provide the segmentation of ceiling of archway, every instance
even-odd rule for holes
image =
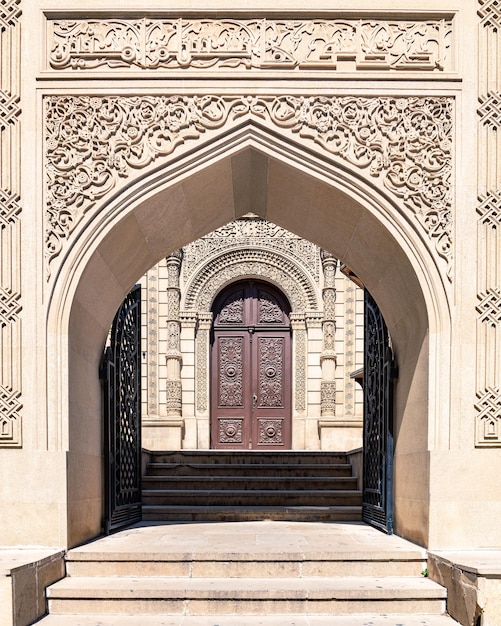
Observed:
[[[121,180],[137,177],[139,170],[169,157],[184,143],[196,141],[206,132],[228,127],[246,120],[262,120],[288,136],[311,142],[317,151],[349,163],[365,177],[381,185],[397,199],[402,211],[414,217],[419,228],[425,232],[436,254],[445,260],[450,272],[452,256],[452,199],[451,195],[453,120],[453,97],[438,97],[272,96],[205,96],[49,96],[45,97],[46,254],[48,267],[61,252],[90,208],[117,188]]]

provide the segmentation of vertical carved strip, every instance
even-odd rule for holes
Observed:
[[[182,251],[178,251],[167,257],[167,347],[166,360],[167,378],[166,382],[167,392],[167,396],[166,407],[168,416],[181,416],[182,412],[182,388],[180,372],[181,363],[180,338],[180,332],[181,328],[180,319],[180,275],[182,255]]]
[[[336,384],[335,379],[337,358],[336,356],[335,337],[336,325],[335,316],[336,312],[335,307],[336,294],[335,283],[335,277],[337,265],[337,260],[329,253],[323,250],[321,252],[322,266],[324,274],[324,287],[322,292],[324,309],[324,314],[322,323],[323,339],[323,346],[321,358],[322,373],[321,388],[321,413],[322,417],[334,417],[335,413],[336,393]]]
[[[146,316],[147,322],[148,360],[147,365],[148,391],[147,395],[148,406],[147,413],[149,417],[155,416],[159,416],[159,405],[158,390],[159,372],[158,359],[159,347],[158,343],[159,339],[158,329],[159,309],[159,278],[158,265],[154,265],[148,272],[147,277],[147,292],[146,296],[147,300]]]
[[[344,412],[346,417],[355,415],[355,392],[353,379],[346,375],[356,369],[356,299],[355,288],[352,283],[346,280],[345,295],[344,326],[344,367],[345,371],[344,382]]]
[[[501,285],[500,279],[501,239],[501,146],[500,141],[501,119],[501,66],[499,62],[501,55],[501,6],[497,0],[479,0],[479,102],[478,113],[479,119],[478,148],[478,199],[477,212],[479,216],[478,224],[477,325],[477,360],[476,447],[501,446]]]
[[[21,304],[21,262],[20,217],[21,213],[20,194],[20,124],[19,120],[20,108],[20,0],[4,0],[0,5],[0,58],[1,62],[0,81],[0,365],[0,447],[18,447],[22,446],[21,431],[21,324],[20,318]]]
[[[291,324],[293,332],[294,348],[294,356],[295,378],[294,383],[295,387],[294,398],[294,407],[296,412],[303,413],[306,409],[306,380],[307,376],[306,365],[307,338],[306,333],[305,318],[304,314],[296,313],[291,313]]]
[[[196,339],[196,366],[197,370],[196,375],[196,409],[198,414],[202,414],[207,413],[208,408],[209,390],[208,367],[209,369],[209,337],[212,321],[212,312],[199,313],[199,322]]]

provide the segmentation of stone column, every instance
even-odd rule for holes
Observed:
[[[337,261],[330,253],[322,250],[321,255],[322,265],[324,276],[324,287],[322,292],[323,300],[324,314],[322,322],[322,333],[323,341],[321,359],[322,374],[321,387],[321,417],[335,417],[336,386],[335,382],[336,368],[335,331],[336,327],[335,318],[335,301],[336,297],[335,280]]]
[[[180,417],[182,413],[182,391],[180,371],[182,357],[180,347],[180,333],[181,329],[180,316],[180,290],[179,281],[182,256],[182,251],[179,250],[170,255],[166,260],[167,266],[167,327],[166,376],[167,397],[166,406],[167,416]]]

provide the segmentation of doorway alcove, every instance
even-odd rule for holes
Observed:
[[[446,435],[447,424],[442,425],[435,408],[447,402],[435,365],[447,358],[442,348],[445,333],[438,334],[439,312],[448,309],[436,263],[416,230],[411,217],[393,203],[381,191],[365,183],[359,175],[251,124],[197,148],[195,159],[190,153],[128,185],[95,213],[69,249],[54,284],[48,324],[57,338],[58,359],[63,365],[63,377],[50,373],[49,385],[60,422],[51,426],[67,433],[68,459],[68,545],[73,545],[99,533],[102,507],[101,440],[101,395],[97,372],[106,334],[117,307],[134,282],[160,258],[232,220],[250,212],[271,221],[332,252],[359,275],[382,310],[393,340],[400,371],[395,403],[395,531],[426,546],[430,533],[428,481],[429,447]],[[63,363],[68,363],[67,378]],[[435,381],[429,392],[429,380]],[[417,477],[415,467],[422,468]]]

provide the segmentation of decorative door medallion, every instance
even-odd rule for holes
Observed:
[[[215,302],[211,362],[211,447],[221,449],[291,449],[291,333],[289,317],[290,307],[282,294],[267,283],[249,280],[232,285],[223,291]]]

